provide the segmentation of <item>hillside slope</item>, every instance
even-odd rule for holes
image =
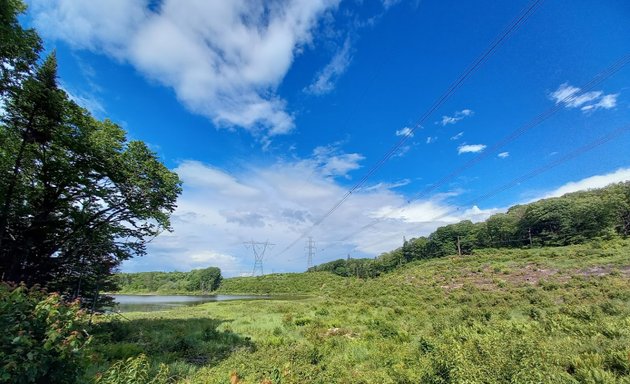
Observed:
[[[318,272],[314,273],[296,273],[274,274],[252,277],[240,277],[224,279],[216,293],[221,294],[270,294],[275,295],[284,294],[313,295],[329,293],[335,290],[335,288],[344,282],[344,278],[325,272]]]
[[[234,371],[245,383],[259,383],[266,379],[284,383],[508,383],[629,383],[630,376],[630,240],[539,249],[477,250],[474,255],[417,261],[375,279],[340,278],[331,274],[311,273],[236,279],[224,286],[250,292],[254,282],[265,282],[265,293],[312,294],[310,299],[287,300],[219,302],[168,312],[128,314],[131,321],[120,323],[125,338],[114,340],[105,335],[94,344],[122,358],[127,345],[139,346],[152,362],[165,362],[175,380],[188,383],[224,383]]]

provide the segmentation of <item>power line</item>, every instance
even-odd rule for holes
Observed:
[[[480,54],[431,106],[416,121],[405,135],[385,153],[385,155],[375,164],[368,171],[353,187],[349,189],[339,201],[330,208],[327,212],[296,239],[277,254],[281,255],[307,236],[314,228],[318,226],[331,215],[358,189],[364,185],[371,176],[387,162],[390,158],[396,154],[399,150],[413,134],[416,129],[420,126],[438,109],[448,100],[479,67],[489,59],[499,46],[527,20],[541,4],[543,0],[533,0],[492,42],[485,51]]]
[[[411,197],[402,205],[397,208],[389,210],[390,212],[381,217],[375,219],[354,232],[339,240],[340,243],[377,224],[386,219],[393,213],[397,211],[401,212],[413,202],[433,192],[465,171],[518,138],[528,131],[534,128],[555,114],[565,106],[573,101],[583,93],[590,90],[617,72],[630,62],[630,54],[626,54],[603,71],[598,74],[580,87],[581,93],[576,92],[567,96],[561,100],[557,101],[555,105],[542,112],[494,144],[484,151],[438,180],[438,181],[418,192]]]
[[[618,137],[630,131],[630,123],[611,131],[603,136],[560,157],[523,175],[519,176],[500,186],[490,191],[467,202],[462,206],[471,206],[476,205],[485,200],[517,185],[523,182],[533,178],[547,171],[573,159],[578,157],[591,150],[613,140]],[[445,213],[436,216],[424,222],[431,222],[445,218],[461,209],[459,207],[450,210]],[[378,243],[367,244],[367,246],[377,245]]]

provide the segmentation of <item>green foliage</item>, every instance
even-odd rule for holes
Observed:
[[[155,372],[160,363],[168,364],[171,380],[184,383],[228,383],[233,371],[243,382],[322,383],[535,383],[542,382],[565,383],[624,383],[630,381],[630,262],[628,255],[630,240],[616,240],[549,248],[517,249],[512,248],[475,250],[472,257],[446,257],[413,261],[388,273],[372,279],[343,278],[326,272],[270,275],[258,278],[226,279],[221,289],[223,293],[232,293],[228,287],[251,292],[258,283],[268,293],[309,294],[311,298],[218,302],[166,312],[128,314],[130,321],[104,322],[102,330],[95,333],[99,353],[114,360],[129,358],[144,352]],[[216,356],[205,361],[198,356]]]
[[[97,382],[113,383],[134,381],[111,381],[115,380],[145,380],[148,373],[152,372],[148,377],[153,377],[156,372],[162,372],[164,380],[194,371],[200,366],[218,363],[236,350],[251,350],[255,348],[250,339],[233,333],[228,326],[218,329],[229,321],[200,317],[185,316],[164,318],[160,316],[150,316],[145,318],[134,318],[121,321],[116,318],[102,319],[96,324],[93,333],[94,341],[92,350],[94,354],[93,361],[99,365],[92,369],[94,375],[99,378]],[[151,357],[150,362],[144,355]]]
[[[157,384],[168,383],[169,371],[167,367],[162,363],[159,367],[157,373],[151,372],[151,366],[146,356],[142,354],[137,357],[131,357],[125,360],[121,360],[110,367],[105,373],[97,375],[95,379],[95,383],[100,384]]]
[[[223,279],[220,269],[216,267],[209,267],[204,269],[198,269],[187,272],[151,272],[129,273],[120,273],[115,275],[117,291],[123,293],[182,293],[199,292],[204,293],[216,291],[219,287]]]
[[[104,301],[98,296],[98,291],[114,289],[112,273],[122,261],[146,253],[146,241],[171,228],[169,218],[181,189],[177,174],[167,169],[144,142],[128,141],[123,129],[109,120],[99,121],[71,100],[57,83],[57,64],[54,52],[38,64],[40,41],[35,32],[20,27],[16,16],[26,8],[20,0],[0,0],[1,31],[0,38],[0,96],[6,105],[6,111],[0,119],[0,272],[6,281],[23,282],[29,285],[39,284],[73,298],[81,298],[85,305],[99,307]]]
[[[19,25],[18,16],[26,10],[26,5],[20,0],[0,0],[0,58],[1,62],[0,69],[0,97],[4,96],[16,88],[23,79],[30,73],[38,58],[38,55],[42,48],[41,40],[35,31],[31,29],[24,29]]]
[[[630,182],[609,185],[605,188],[567,194],[561,197],[541,200],[530,204],[511,207],[506,213],[495,214],[483,222],[477,223],[467,221],[440,227],[427,237],[422,237],[405,241],[402,247],[383,254],[375,259],[339,259],[310,268],[309,271],[327,271],[343,277],[354,276],[363,278],[374,277],[393,270],[410,261],[448,256],[457,254],[470,255],[476,250],[486,248],[515,248],[526,247],[559,246],[624,237],[630,235]]]
[[[320,273],[305,274],[297,273],[274,274],[252,277],[244,277],[228,278],[224,280],[216,292],[224,294],[253,294],[264,295],[268,294],[275,295],[281,294],[290,295],[319,294],[329,292],[337,286],[342,279],[329,273],[324,272]]]
[[[66,304],[58,294],[48,294],[35,288],[27,289],[24,285],[15,287],[2,283],[0,287],[0,327],[3,331],[0,335],[0,381],[8,383],[75,383],[82,374],[86,362],[86,346],[90,339],[81,331],[87,320],[78,303]]]

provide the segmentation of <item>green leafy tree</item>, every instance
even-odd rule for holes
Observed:
[[[8,73],[13,77],[5,96],[6,110],[0,121],[0,272],[5,280],[46,286],[72,297],[81,297],[90,305],[100,289],[113,289],[112,273],[123,260],[145,254],[147,242],[165,230],[170,230],[170,217],[181,189],[179,177],[166,168],[144,142],[127,140],[123,129],[109,120],[97,121],[87,111],[71,101],[57,83],[57,63],[53,52],[34,70],[22,77],[22,72]],[[20,29],[15,17],[23,8],[18,1],[4,1],[3,15],[14,15],[9,28],[18,35],[31,33]],[[1,62],[10,62],[15,51],[2,50]],[[31,50],[38,52],[33,42]]]
[[[213,267],[207,267],[209,268],[192,270],[188,275],[188,290],[193,291],[199,290],[200,291],[214,291],[219,287],[222,280],[221,272],[219,268]]]
[[[34,29],[23,29],[18,22],[18,15],[26,11],[26,5],[20,0],[0,0],[0,97],[4,97],[12,90],[19,86],[21,81],[31,72],[39,57],[39,53],[42,49],[41,40]]]

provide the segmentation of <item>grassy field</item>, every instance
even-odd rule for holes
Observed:
[[[119,378],[135,364],[150,370],[147,377],[156,382],[217,383],[354,383],[630,383],[630,240],[555,248],[524,250],[483,250],[466,257],[452,257],[414,262],[395,272],[370,280],[343,278],[324,273],[273,275],[257,278],[226,279],[220,293],[304,294],[310,297],[299,300],[269,300],[218,302],[166,312],[129,313],[124,320],[102,319],[92,344],[95,354],[92,376],[102,372],[115,361],[144,354],[147,359],[138,358],[116,366],[100,379],[102,383],[115,376]]]

